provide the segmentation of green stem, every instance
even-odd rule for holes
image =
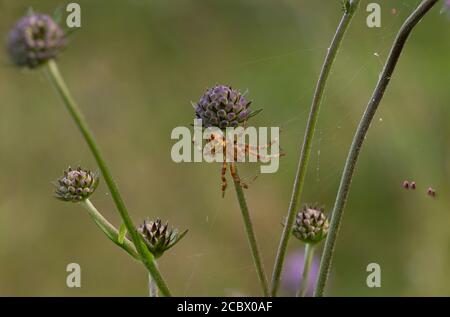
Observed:
[[[369,102],[358,126],[351,145],[342,175],[340,184],[332,214],[330,229],[328,233],[322,256],[317,285],[314,296],[323,296],[327,282],[335,246],[344,210],[359,154],[371,123],[380,102],[389,83],[399,58],[406,42],[412,30],[426,13],[435,5],[438,0],[424,0],[407,19],[400,29],[393,44],[372,96]]]
[[[319,114],[320,107],[323,97],[327,81],[333,64],[339,48],[342,41],[360,1],[358,0],[349,1],[349,6],[345,11],[341,19],[326,55],[316,87],[312,103],[299,159],[289,206],[285,223],[280,241],[272,275],[271,292],[271,296],[276,296],[279,286],[283,265],[290,236],[290,232],[294,221],[299,199],[302,195],[307,168],[309,162],[314,134]]]
[[[129,239],[125,238],[123,242],[124,243],[120,243],[118,238],[119,236],[119,232],[111,223],[106,220],[103,216],[96,208],[89,199],[87,199],[81,203],[88,212],[96,224],[107,236],[111,240],[117,245],[123,249],[135,259],[140,261],[140,257],[135,248],[133,243]]]
[[[242,214],[243,219],[248,240],[252,254],[254,263],[263,292],[264,296],[269,296],[269,291],[268,282],[261,259],[260,252],[259,253],[257,242],[249,212],[246,200],[241,185],[237,180],[239,178],[237,169],[234,163],[231,163],[234,170],[234,175],[233,180],[235,189]]]
[[[148,276],[149,279],[148,284],[149,282],[148,288],[149,286],[149,297],[158,297],[158,288],[155,282],[150,274]]]
[[[307,292],[309,284],[309,275],[314,256],[315,246],[309,243],[306,243],[305,248],[304,256],[304,260],[302,276],[300,284],[300,287],[297,294],[297,297],[304,297]]]
[[[162,294],[166,296],[170,296],[170,292],[161,274],[155,265],[153,255],[149,252],[137,231],[122,199],[119,190],[92,134],[83,115],[72,96],[60,73],[57,65],[54,60],[50,60],[46,65],[46,70],[50,81],[56,89],[61,97],[66,107],[76,124],[94,156],[106,182],[119,213],[131,236],[133,242],[144,264],[152,276],[159,288]]]

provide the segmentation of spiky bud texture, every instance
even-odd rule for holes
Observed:
[[[171,228],[169,229],[168,223],[163,224],[159,218],[154,221],[149,221],[145,220],[143,224],[138,227],[138,231],[142,236],[145,243],[149,251],[157,258],[159,258],[166,251],[175,245],[178,241],[182,239],[187,232],[187,230],[180,234],[179,234],[178,230]]]
[[[69,167],[64,173],[63,177],[59,179],[55,185],[56,187],[55,194],[56,198],[64,201],[79,202],[84,200],[88,198],[95,190],[99,182],[99,178],[98,174],[81,168],[73,169]]]
[[[12,61],[18,66],[22,67],[35,68],[41,65],[50,59],[55,58],[63,47],[66,45],[66,38],[63,30],[50,16],[43,14],[31,13],[18,21],[10,32],[8,38],[7,45],[7,49]]]
[[[300,240],[306,243],[316,243],[324,239],[328,232],[329,227],[329,223],[327,217],[324,213],[323,208],[319,208],[311,206],[304,206],[302,210],[298,212],[295,223],[293,229],[293,235]]]
[[[221,129],[224,129],[228,127],[236,127],[261,111],[262,110],[252,111],[249,109],[252,101],[249,101],[237,90],[225,85],[216,85],[216,86],[207,90],[201,98],[199,102],[193,105],[197,119],[201,119],[203,127],[207,128],[212,127],[217,127]]]

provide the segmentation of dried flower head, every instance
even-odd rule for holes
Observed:
[[[49,60],[56,57],[61,49],[66,45],[66,38],[63,30],[49,15],[32,13],[21,18],[15,25],[9,34],[7,44],[7,49],[12,61],[18,66],[22,67],[35,68]]]
[[[224,129],[228,127],[236,127],[245,122],[250,118],[258,113],[262,110],[257,110],[252,112],[249,108],[252,102],[248,100],[237,90],[225,85],[216,85],[215,87],[208,89],[200,99],[198,103],[193,105],[197,119],[202,119],[202,123],[204,128],[213,127],[217,127],[221,129]]]
[[[172,247],[177,243],[184,237],[188,230],[185,230],[183,233],[179,234],[178,230],[168,227],[168,223],[163,224],[159,218],[154,221],[147,222],[145,219],[143,224],[138,227],[138,231],[142,236],[147,247],[152,254],[157,258],[159,258],[166,251]]]
[[[328,233],[329,225],[328,219],[324,213],[324,209],[311,206],[305,205],[302,210],[298,212],[295,223],[293,229],[293,235],[300,240],[306,243],[316,243],[324,239]]]
[[[84,200],[88,198],[95,190],[98,185],[99,181],[99,177],[97,173],[94,173],[88,170],[85,170],[80,167],[73,169],[69,167],[64,173],[63,177],[58,180],[55,184],[56,189],[55,194],[56,198],[65,201],[79,202]]]

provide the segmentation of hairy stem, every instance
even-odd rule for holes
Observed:
[[[57,65],[54,60],[50,60],[46,65],[46,70],[50,81],[56,89],[63,101],[68,111],[72,117],[95,158],[100,169],[121,217],[129,233],[142,261],[152,276],[159,288],[162,294],[166,296],[170,296],[170,292],[163,278],[155,264],[153,255],[149,252],[137,231],[122,199],[118,188],[106,163],[93,136],[82,113],[71,94],[60,73]]]
[[[314,296],[323,296],[331,266],[334,249],[340,226],[352,179],[361,148],[365,139],[369,127],[391,78],[406,41],[413,29],[425,14],[435,5],[438,0],[424,0],[417,8],[407,19],[400,29],[395,39],[375,89],[358,126],[351,145],[342,175],[340,184],[332,214],[331,223],[322,256],[317,285]]]
[[[299,289],[297,295],[297,297],[304,297],[308,290],[309,282],[309,275],[314,256],[315,246],[309,243],[306,243],[305,247],[304,258],[303,270]]]
[[[235,163],[231,163],[235,172],[236,179],[233,177],[234,186],[235,188],[243,219],[248,240],[252,254],[254,263],[258,276],[263,292],[264,296],[269,296],[269,291],[268,282],[261,259],[260,252],[259,253],[257,242],[249,212],[247,204],[243,190],[240,183],[236,180],[239,176]]]
[[[359,0],[354,0],[349,2],[340,21],[325,58],[318,81],[316,85],[315,91],[311,106],[307,124],[296,173],[291,197],[284,227],[280,241],[272,275],[271,292],[271,296],[276,296],[278,290],[283,267],[284,260],[289,241],[291,228],[295,218],[295,213],[298,206],[298,202],[301,197],[311,152],[312,145],[315,129],[319,114],[320,107],[329,75],[340,45],[349,26],[353,16],[359,4]]]

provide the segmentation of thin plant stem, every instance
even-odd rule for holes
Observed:
[[[269,296],[269,290],[267,278],[264,269],[259,251],[257,242],[248,208],[246,200],[241,184],[237,181],[238,177],[238,172],[235,163],[231,163],[235,172],[236,180],[234,176],[233,179],[234,185],[237,197],[240,207],[244,223],[245,229],[252,254],[253,260],[255,267],[261,286],[264,296]]]
[[[77,105],[60,73],[57,64],[53,59],[47,62],[45,69],[49,79],[58,92],[71,116],[75,122],[96,160],[120,215],[125,225],[140,256],[143,263],[150,273],[164,296],[170,296],[170,292],[161,274],[155,265],[153,256],[146,247],[136,229],[119,192],[119,190],[106,163],[81,111]]]
[[[345,8],[344,12],[331,43],[325,58],[315,90],[314,96],[312,102],[298,164],[286,219],[279,245],[272,275],[271,292],[271,296],[276,296],[279,286],[285,257],[288,245],[291,230],[295,217],[295,213],[297,209],[299,200],[302,194],[310,156],[315,129],[318,119],[320,107],[330,72],[340,46],[354,14],[359,4],[360,0],[355,0],[348,2],[349,6]]]
[[[150,274],[148,274],[149,282],[148,280],[149,293],[149,297],[157,297],[159,296],[158,292],[158,288],[155,282]],[[156,264],[156,261],[155,262]]]
[[[338,192],[332,214],[330,227],[322,255],[317,285],[313,296],[323,296],[327,282],[335,246],[344,210],[357,161],[368,130],[380,102],[389,83],[404,46],[412,30],[427,12],[436,4],[438,0],[426,0],[421,3],[407,19],[400,29],[395,39],[375,89],[358,126],[351,145],[342,175]]]
[[[302,275],[299,289],[297,295],[297,297],[304,297],[308,290],[309,283],[309,279],[310,271],[314,256],[315,246],[312,244],[308,243],[307,242],[305,246],[304,257],[304,261]]]
[[[125,238],[122,244],[119,241],[119,231],[109,222],[103,216],[92,203],[88,198],[81,203],[85,208],[98,227],[105,233],[110,240],[111,240],[117,245],[123,249],[135,259],[140,261],[140,257],[135,248],[133,243],[129,239]]]

